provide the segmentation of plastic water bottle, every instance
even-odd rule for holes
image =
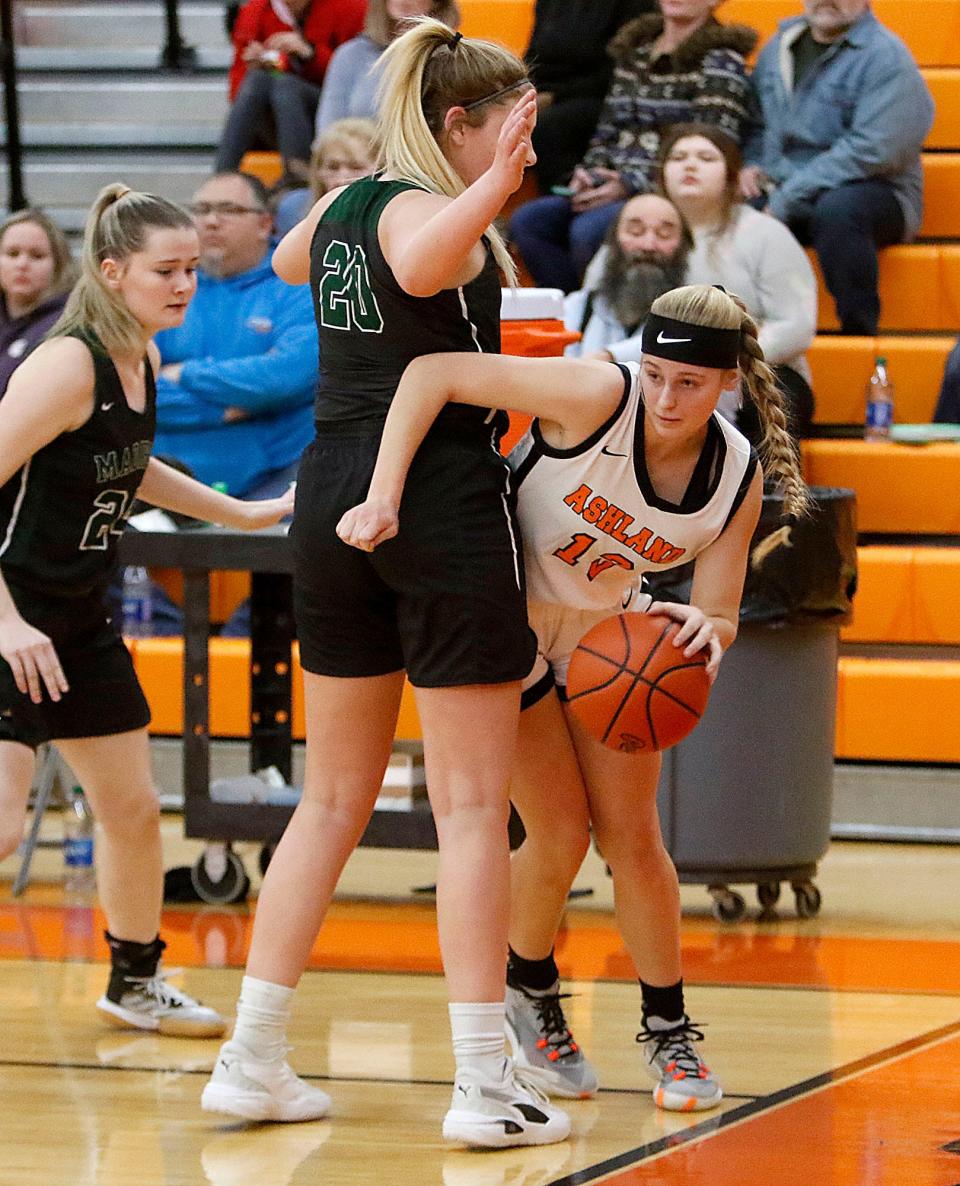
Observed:
[[[80,893],[92,891],[95,886],[94,861],[94,820],[81,786],[74,786],[65,814],[63,851],[65,871],[65,886],[69,892]]]
[[[124,570],[123,577],[122,608],[123,634],[128,637],[148,637],[152,632],[152,589],[150,577],[146,568],[142,566],[128,566]]]
[[[894,386],[888,378],[886,368],[886,358],[878,357],[866,390],[866,411],[864,437],[865,441],[878,442],[886,441],[890,439],[894,410]]]

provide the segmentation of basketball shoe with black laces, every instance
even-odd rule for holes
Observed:
[[[508,984],[506,992],[506,1030],[517,1066],[527,1081],[532,1081],[546,1094],[565,1098],[587,1098],[597,1092],[598,1082],[596,1072],[575,1041],[565,1019],[562,1002],[570,994],[560,994],[558,981],[548,989],[541,991]]]
[[[570,1132],[570,1121],[566,1113],[553,1107],[543,1093],[517,1070],[510,1059],[505,1059],[502,1076],[499,1082],[490,1081],[471,1068],[458,1069],[455,1077],[451,1105],[445,1117],[442,1130],[444,1139],[474,1147],[497,1148],[551,1144],[565,1140]]]
[[[682,1112],[705,1110],[718,1106],[722,1099],[723,1092],[717,1080],[696,1053],[694,1043],[703,1040],[704,1034],[686,1016],[677,1025],[664,1029],[651,1029],[646,1023],[636,1039],[641,1044],[645,1067],[656,1084],[653,1090],[653,1098],[658,1107],[665,1110]]]

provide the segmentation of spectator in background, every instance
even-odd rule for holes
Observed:
[[[370,174],[373,170],[375,161],[374,142],[377,127],[373,120],[362,118],[344,118],[329,126],[316,140],[311,157],[308,187],[291,190],[283,195],[277,207],[274,228],[277,239],[281,238],[304,217],[312,206],[324,193]]]
[[[585,152],[596,129],[611,76],[612,63],[607,52],[608,43],[621,26],[640,15],[656,11],[656,0],[536,0],[533,30],[525,56],[530,78],[538,90],[538,121],[532,140],[537,157],[536,172],[541,190],[546,194],[554,186],[566,183]]]
[[[655,194],[642,194],[628,200],[607,235],[607,241],[587,270],[584,288],[567,296],[564,313],[566,328],[583,333],[580,341],[567,348],[567,356],[600,358],[620,362],[638,357],[639,336],[633,341],[658,296],[684,283],[686,256],[693,242],[678,209],[668,198]]]
[[[230,73],[231,106],[217,153],[216,172],[236,171],[246,151],[255,148],[277,148],[283,159],[285,173],[302,181],[306,176],[320,87],[334,49],[359,34],[365,15],[365,0],[249,0],[240,11],[233,27],[234,60]]]
[[[23,210],[8,217],[0,226],[0,398],[4,394],[13,371],[41,341],[60,316],[76,274],[68,243],[62,231],[46,214],[38,210]]]
[[[928,89],[905,44],[876,20],[867,0],[803,0],[804,15],[786,20],[761,53],[751,80],[758,121],[746,143],[741,189],[746,198],[765,203],[766,211],[789,226],[801,241],[814,246],[844,334],[875,335],[879,322],[878,248],[914,238],[922,218],[922,173],[919,154],[934,114]]]
[[[325,77],[317,111],[315,133],[318,138],[332,123],[348,117],[376,118],[378,74],[374,68],[384,50],[406,27],[405,23],[419,16],[428,15],[442,21],[453,29],[459,28],[460,14],[455,0],[368,0],[366,19],[362,32],[336,50],[332,57]]]
[[[686,261],[686,284],[719,284],[742,299],[759,329],[758,338],[766,360],[778,376],[795,437],[809,435],[814,402],[807,354],[817,330],[817,287],[813,269],[802,247],[784,223],[764,215],[739,200],[740,151],[736,143],[714,127],[703,125],[682,125],[672,130],[662,143],[662,181],[665,192],[681,212],[693,235],[693,248]],[[760,420],[752,411],[752,401],[745,401],[737,418],[738,427],[756,444]]]
[[[183,461],[206,484],[225,483],[228,493],[263,499],[284,491],[295,476],[300,455],[313,434],[312,404],[318,375],[318,347],[309,287],[288,287],[271,271],[271,221],[265,188],[257,178],[235,173],[214,176],[196,193],[191,209],[201,243],[197,292],[180,327],[156,335],[162,364],[157,381],[157,429],[154,451]]]
[[[960,424],[960,339],[957,340],[946,361],[944,374],[933,421],[939,423]]]
[[[614,74],[591,145],[570,179],[570,196],[546,196],[523,205],[511,219],[511,234],[536,284],[571,291],[578,287],[580,278],[628,196],[655,188],[660,135],[671,124],[694,121],[715,124],[738,140],[747,115],[746,59],[756,43],[756,32],[743,26],[719,24],[712,15],[718,0],[661,0],[662,13],[642,16],[622,27],[610,45]]]

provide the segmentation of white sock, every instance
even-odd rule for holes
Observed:
[[[231,1040],[239,1044],[256,1059],[271,1062],[282,1060],[287,1052],[286,1029],[291,1013],[295,989],[244,975],[237,1010],[236,1022]]]
[[[505,1054],[505,1004],[501,1001],[488,1003],[452,1003],[448,1005],[453,1042],[453,1048],[457,1070],[471,1069],[493,1083],[501,1082],[504,1076]]]

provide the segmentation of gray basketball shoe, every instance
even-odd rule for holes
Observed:
[[[569,994],[559,994],[559,980],[549,990],[541,991],[508,985],[506,991],[506,1034],[513,1048],[515,1063],[525,1079],[533,1082],[548,1095],[574,1099],[591,1097],[598,1089],[596,1072],[575,1041],[566,1022],[561,1002]]]
[[[710,1109],[718,1106],[722,1099],[723,1093],[718,1081],[695,1051],[693,1043],[703,1040],[704,1034],[685,1016],[683,1021],[672,1028],[652,1030],[645,1027],[637,1036],[637,1042],[641,1044],[645,1068],[656,1083],[652,1095],[658,1107],[665,1110],[686,1112]]]

